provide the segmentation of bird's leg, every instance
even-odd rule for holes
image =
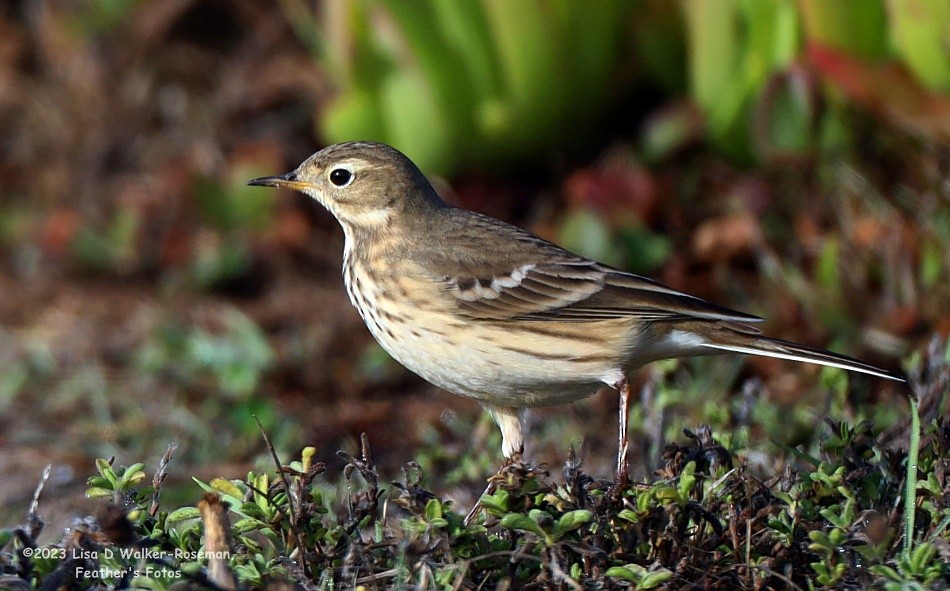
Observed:
[[[482,404],[499,427],[503,437],[502,450],[506,458],[510,459],[516,454],[520,455],[523,450],[523,434],[521,424],[521,414],[518,408],[510,407],[498,406],[487,404]]]
[[[631,400],[630,384],[628,379],[625,374],[623,378],[616,387],[620,393],[619,410],[618,441],[618,449],[616,475],[616,486],[621,489],[626,487],[629,483],[627,456],[629,443],[627,431],[629,408]]]
[[[476,503],[467,515],[464,522],[465,526],[470,525],[482,508],[480,498],[486,495],[493,494],[497,486],[497,476],[510,466],[521,461],[523,450],[523,436],[519,409],[511,407],[505,407],[486,404],[482,404],[489,413],[501,430],[503,439],[502,449],[506,459],[494,476],[490,478],[488,484]]]

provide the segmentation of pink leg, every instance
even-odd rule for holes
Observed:
[[[629,444],[627,431],[629,408],[631,400],[631,395],[630,386],[626,375],[621,382],[617,385],[620,395],[618,437],[618,450],[616,474],[616,484],[620,487],[625,487],[629,482],[627,456]]]

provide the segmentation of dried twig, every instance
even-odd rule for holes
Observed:
[[[168,447],[165,453],[160,460],[159,465],[153,478],[152,485],[153,489],[151,501],[148,513],[150,517],[155,518],[158,513],[160,505],[160,496],[162,488],[168,474],[168,467],[173,456],[178,447],[176,443],[172,442]]]

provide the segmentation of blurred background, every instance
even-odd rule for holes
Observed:
[[[323,145],[356,138],[390,142],[417,162],[448,200],[526,227],[573,250],[731,307],[764,316],[769,334],[841,351],[893,370],[947,357],[950,311],[950,8],[946,0],[720,0],[571,2],[556,0],[356,0],[16,0],[0,5],[0,475],[0,512],[4,522],[20,520],[43,466],[53,463],[46,517],[71,514],[96,456],[155,465],[170,442],[180,445],[170,472],[189,503],[199,494],[189,477],[242,477],[254,465],[268,464],[255,416],[287,460],[313,444],[319,460],[332,462],[339,447],[355,452],[359,432],[367,431],[385,480],[395,478],[406,461],[419,460],[430,485],[468,502],[501,459],[496,429],[474,404],[433,388],[394,363],[374,343],[346,297],[341,278],[342,234],[331,216],[301,195],[245,187],[249,178],[286,172]],[[789,446],[817,447],[824,417],[873,421],[899,443],[906,419],[903,389],[892,383],[774,360],[727,357],[656,364],[636,376],[642,399],[633,416],[635,476],[648,478],[666,442],[702,422],[768,474],[781,469]],[[616,395],[608,391],[578,404],[530,413],[530,457],[556,468],[574,444],[593,473],[609,477],[615,442]],[[925,420],[949,410],[945,390],[924,403]]]

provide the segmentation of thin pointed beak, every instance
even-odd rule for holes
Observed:
[[[303,190],[311,186],[308,183],[298,180],[295,172],[290,172],[282,175],[256,178],[247,182],[248,185],[253,186],[280,187],[284,187],[297,190]]]

